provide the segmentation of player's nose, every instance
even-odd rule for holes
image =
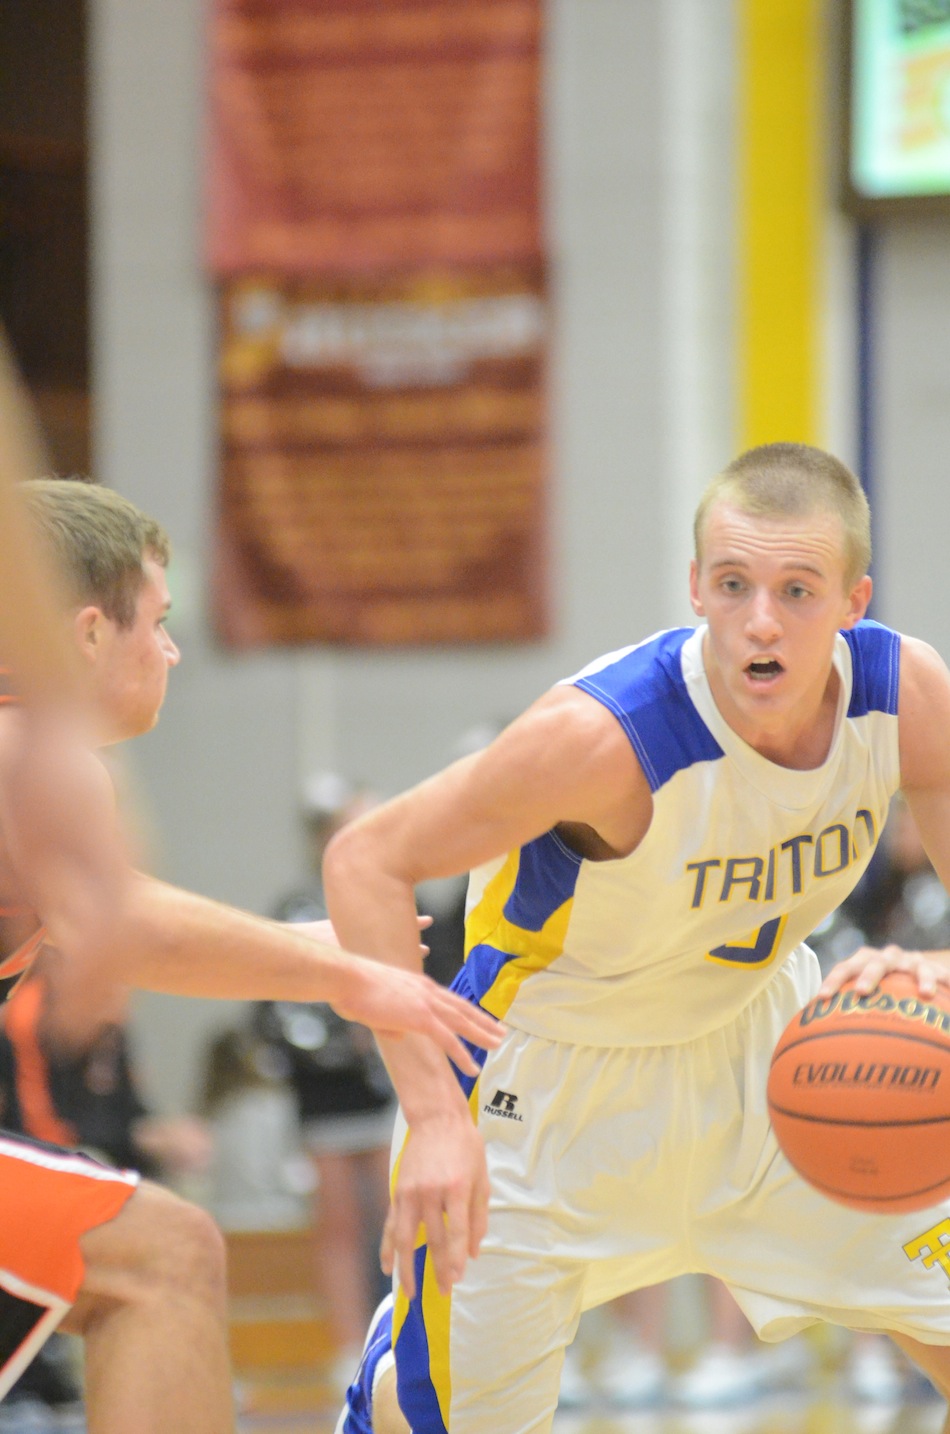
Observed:
[[[178,665],[181,659],[181,654],[179,649],[171,637],[166,633],[163,633],[163,644],[167,663],[170,667]]]
[[[759,590],[754,593],[748,610],[747,623],[747,634],[758,642],[767,644],[775,640],[781,634],[781,623],[775,600],[771,593]]]

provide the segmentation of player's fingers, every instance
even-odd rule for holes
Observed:
[[[385,1221],[380,1244],[380,1265],[383,1272],[387,1275],[392,1275],[394,1266],[395,1253],[394,1238],[394,1208],[390,1206]]]
[[[924,997],[932,997],[937,994],[939,970],[934,963],[921,956],[915,966],[914,971],[919,992]]]
[[[437,1023],[433,1031],[434,1038],[461,1073],[477,1078],[480,1072],[480,1068],[461,1040],[451,1031]]]
[[[850,958],[833,967],[824,978],[817,994],[822,997],[827,997],[836,993],[849,979],[858,974],[862,967],[854,958]]]
[[[929,998],[935,996],[937,992],[937,983],[935,975],[930,968],[922,966],[917,969],[917,977],[918,989],[921,996]]]
[[[443,1050],[462,1073],[475,1077],[479,1076],[480,1068],[459,1037],[435,1016],[430,1013],[427,1019],[418,1023],[418,1029],[426,1034]],[[386,1039],[395,1040],[402,1039],[406,1034],[404,1030],[389,1031],[384,1028],[374,1027],[378,1034]]]
[[[497,1023],[467,1002],[453,997],[449,1007],[439,1002],[432,1010],[428,1033],[463,1073],[472,1076],[478,1076],[480,1067],[467,1048],[458,1034],[459,1030],[476,1045],[483,1046],[490,1044],[493,1048],[501,1043],[502,1033]]]
[[[471,1202],[468,1189],[463,1189],[453,1193],[447,1201],[445,1221],[447,1234],[447,1260],[449,1278],[452,1284],[462,1279],[465,1271],[471,1240]]]
[[[450,1293],[452,1286],[464,1273],[469,1241],[469,1199],[467,1189],[455,1188],[447,1192],[428,1208],[426,1219],[427,1241],[439,1289],[444,1294]]]
[[[451,1288],[451,1279],[448,1272],[448,1238],[442,1212],[442,1202],[439,1198],[426,1200],[423,1207],[424,1211],[425,1238],[428,1249],[428,1258],[434,1271],[439,1289],[444,1293]]]
[[[503,1024],[471,1002],[439,987],[440,1004],[452,1028],[474,1044],[489,1050],[497,1048],[501,1043],[507,1031]]]
[[[433,923],[433,917],[428,914],[421,914],[417,916],[417,924],[420,931],[428,929]]]
[[[409,1299],[415,1296],[415,1255],[416,1239],[420,1221],[419,1209],[415,1197],[404,1196],[398,1197],[391,1212],[389,1248],[391,1252],[391,1263]]]
[[[473,1187],[469,1216],[469,1233],[468,1252],[473,1259],[478,1255],[481,1243],[487,1231],[488,1223],[489,1185],[487,1171],[482,1170]]]
[[[836,993],[849,981],[854,980],[857,988],[863,993],[874,989],[885,970],[890,969],[885,952],[863,946],[850,957],[834,966],[821,983],[817,994],[822,997],[827,997]]]
[[[892,969],[883,952],[864,964],[855,980],[855,990],[860,995],[869,994],[876,989],[882,977],[888,969]]]

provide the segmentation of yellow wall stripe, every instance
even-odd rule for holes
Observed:
[[[822,244],[823,216],[822,0],[738,0],[739,80],[739,155],[738,414],[740,447],[779,440],[820,442]]]

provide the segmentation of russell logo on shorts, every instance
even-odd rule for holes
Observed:
[[[492,1099],[490,1104],[486,1103],[482,1108],[484,1113],[488,1115],[521,1122],[524,1118],[516,1109],[518,1099],[517,1095],[498,1089]]]

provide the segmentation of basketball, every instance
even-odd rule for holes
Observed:
[[[851,981],[831,997],[814,999],[788,1024],[773,1054],[767,1090],[768,1106],[778,1143],[797,1172],[830,1198],[855,1209],[880,1213],[913,1211],[933,1205],[950,1194],[950,992],[942,987],[934,997],[921,998],[915,978],[905,972],[887,973],[872,994],[858,996]]]

